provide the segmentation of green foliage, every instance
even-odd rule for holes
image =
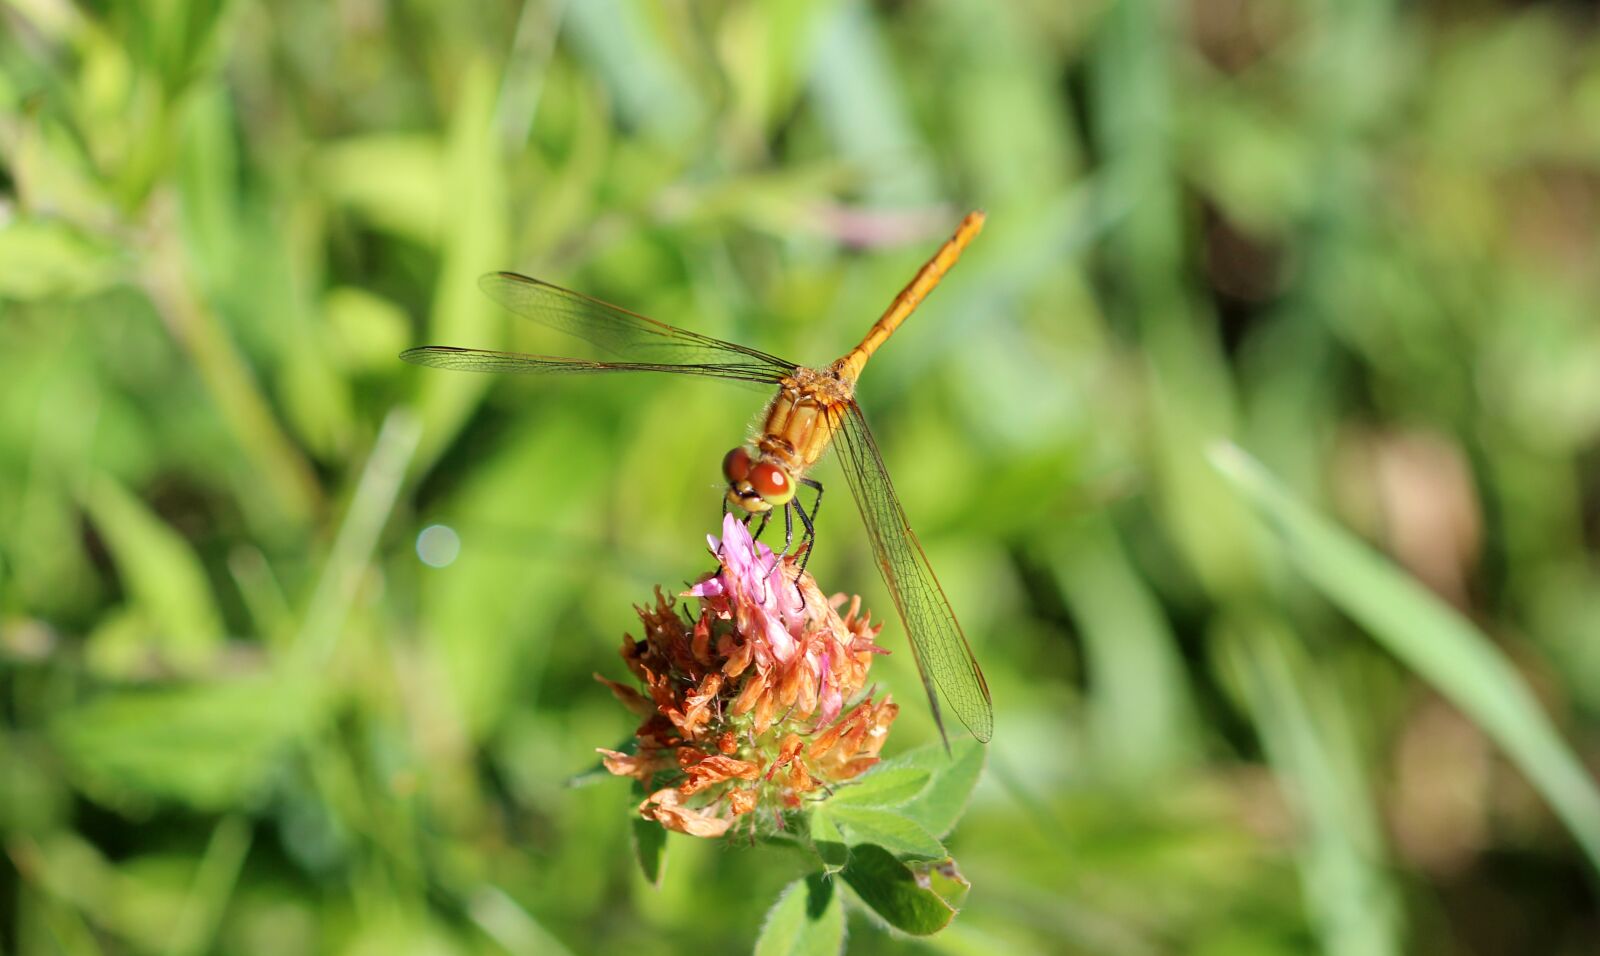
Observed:
[[[833,956],[843,951],[845,936],[845,920],[836,883],[820,874],[797,880],[786,887],[767,915],[754,949],[755,956]]]
[[[900,952],[909,933],[949,952],[1235,953],[1584,952],[1600,949],[1580,878],[1600,853],[1595,767],[1600,713],[1600,339],[1592,241],[1600,232],[1600,40],[1574,4],[1443,4],[830,2],[403,3],[8,3],[0,14],[0,836],[0,939],[21,956],[60,952],[727,952],[798,952],[863,952]],[[591,675],[613,675],[633,604],[702,574],[719,511],[717,464],[767,396],[683,379],[505,381],[405,367],[396,352],[429,343],[591,354],[501,313],[475,286],[480,273],[517,268],[709,334],[821,364],[852,344],[962,212],[987,209],[987,231],[866,371],[859,393],[907,509],[995,692],[995,744],[938,746],[909,654],[834,466],[811,570],[888,621],[873,679],[902,706],[879,768],[794,813],[787,842],[662,840],[621,785],[565,786],[635,726]],[[440,567],[418,557],[420,531],[453,528],[460,554]],[[1212,465],[1218,441],[1248,452]]]
[[[809,849],[823,868],[804,881],[810,896],[801,921],[798,882],[785,890],[768,917],[757,952],[786,940],[809,946],[812,940],[838,940],[843,929],[842,916],[836,931],[823,911],[837,909],[837,903],[818,893],[831,893],[834,879],[844,880],[855,892],[855,898],[879,922],[911,935],[930,935],[944,928],[956,911],[953,905],[931,888],[930,873],[956,872],[948,850],[920,821],[958,816],[976,783],[983,764],[984,747],[972,739],[962,739],[947,750],[941,745],[930,745],[908,752],[894,765],[884,764],[805,807],[802,815]]]
[[[903,932],[918,936],[930,935],[944,928],[954,916],[954,909],[933,890],[924,885],[913,868],[897,859],[890,850],[870,843],[854,846],[841,876],[868,909],[888,925]]]
[[[1435,597],[1364,546],[1298,502],[1243,452],[1228,445],[1213,450],[1213,463],[1259,509],[1272,526],[1289,558],[1328,598],[1372,632],[1373,636],[1471,716],[1522,768],[1583,845],[1594,866],[1600,869],[1600,790],[1552,726],[1524,681],[1487,638]]]
[[[665,868],[666,830],[655,822],[636,818],[632,824],[633,843],[640,869],[646,881],[653,885],[660,886]]]

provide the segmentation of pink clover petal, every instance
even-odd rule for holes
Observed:
[[[819,727],[832,722],[842,707],[842,697],[832,677],[831,668],[832,651],[825,647],[819,655],[818,670],[820,677],[818,692]]]
[[[767,641],[771,648],[773,657],[781,663],[786,662],[794,656],[796,644],[789,632],[778,622],[768,616],[767,621]]]
[[[831,688],[824,694],[819,694],[818,701],[818,718],[816,726],[819,730],[825,727],[834,721],[842,711],[843,703],[842,695],[835,689]]]
[[[740,630],[747,635],[764,635],[764,646],[756,647],[757,657],[784,662],[793,656],[796,643],[782,619],[776,597],[785,587],[776,556],[766,546],[754,541],[745,523],[730,513],[725,515],[719,557],[723,567],[718,577],[717,589],[733,603]]]
[[[706,598],[727,597],[727,590],[721,576],[719,574],[710,576],[691,587],[685,594],[691,596]]]
[[[720,581],[716,578],[711,578],[693,586],[683,594],[690,596],[704,598],[724,596],[724,592]]]
[[[753,574],[752,566],[757,563],[757,554],[754,541],[744,523],[729,512],[723,516],[723,532],[720,556],[726,568],[742,576]]]

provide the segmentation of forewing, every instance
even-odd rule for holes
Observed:
[[[835,445],[862,517],[881,573],[889,589],[906,630],[941,736],[945,733],[941,712],[939,694],[977,739],[987,742],[993,734],[992,702],[986,682],[960,626],[903,511],[873,437],[858,406],[853,401],[839,408],[833,417],[836,430]]]
[[[400,357],[409,363],[443,369],[483,372],[529,374],[573,374],[619,372],[661,372],[702,376],[758,384],[775,384],[782,373],[765,364],[743,363],[716,363],[694,364],[633,362],[600,362],[509,352],[442,346],[426,346],[403,351]]]
[[[618,362],[657,365],[696,365],[700,366],[765,365],[783,374],[793,371],[796,364],[750,348],[681,329],[537,279],[509,272],[485,274],[479,284],[485,293],[511,312],[592,343]]]

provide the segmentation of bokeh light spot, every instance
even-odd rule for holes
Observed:
[[[446,567],[455,561],[461,550],[461,541],[455,530],[448,526],[440,524],[434,524],[423,529],[417,537],[416,550],[420,560],[431,567],[440,568]]]

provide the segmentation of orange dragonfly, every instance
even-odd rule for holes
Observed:
[[[841,446],[839,457],[863,519],[880,570],[902,619],[938,729],[945,735],[939,695],[978,740],[989,741],[993,724],[991,697],[982,672],[898,500],[875,441],[852,394],[865,363],[946,274],[984,223],[984,213],[973,211],[895,299],[854,349],[824,368],[811,368],[747,347],[677,328],[533,278],[507,272],[486,275],[479,285],[507,310],[587,341],[607,353],[607,360],[595,361],[444,346],[426,346],[403,351],[402,360],[443,369],[532,374],[630,372],[667,372],[778,386],[778,392],[766,408],[760,432],[724,457],[725,503],[762,516],[759,534],[775,508],[784,510],[787,550],[793,535],[792,515],[800,519],[806,543],[815,537],[813,524],[823,487],[806,474],[832,443]],[[796,493],[801,484],[815,491],[810,511],[802,507]]]

